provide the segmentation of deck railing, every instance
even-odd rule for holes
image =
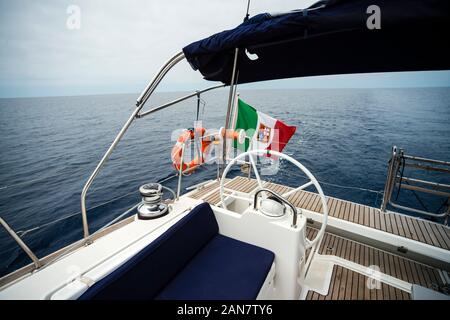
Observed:
[[[23,241],[17,234],[6,222],[3,218],[0,218],[0,223],[5,229],[8,233],[16,242],[20,247],[28,256],[33,262],[33,263],[36,269],[37,268],[41,267],[41,263],[39,259],[37,257],[32,251]]]
[[[118,221],[118,217],[99,230],[95,233],[91,235],[89,231],[89,226],[87,217],[86,198],[87,193],[91,185],[130,126],[135,119],[139,119],[167,108],[193,97],[197,97],[206,92],[227,86],[222,84],[211,86],[201,90],[198,90],[169,102],[162,104],[147,111],[141,112],[145,104],[167,73],[179,62],[185,59],[183,52],[179,52],[167,61],[161,68],[147,86],[136,101],[136,107],[107,150],[85,184],[81,193],[81,213],[82,217],[84,238],[80,241],[74,243],[57,255],[57,258],[74,249],[87,244],[91,243],[91,236],[95,236],[112,224]],[[0,223],[7,231],[10,235],[22,249],[30,258],[33,262],[35,269],[44,266],[43,259],[39,259],[32,251],[22,240],[18,234],[0,217]],[[187,171],[178,173],[179,176],[177,197],[180,194],[181,182],[182,177]],[[55,257],[52,257],[51,261],[54,261]],[[127,211],[127,212],[136,206],[136,205]]]
[[[450,174],[450,162],[406,155],[403,149],[399,149],[394,145],[389,164],[383,199],[381,207],[381,211],[386,212],[388,205],[398,209],[407,211],[422,215],[438,218],[445,218],[445,223],[448,223],[448,218],[450,215],[450,185],[446,184],[417,179],[404,176],[404,168],[408,167],[421,170],[437,172],[445,174]],[[399,191],[403,189],[412,191],[418,199],[417,192],[435,195],[444,198],[442,208],[446,202],[447,208],[444,212],[432,212],[398,204],[395,201],[392,196],[395,189]]]
[[[90,244],[89,235],[89,227],[87,218],[86,201],[86,196],[88,191],[94,180],[101,170],[127,130],[135,119],[141,118],[167,108],[192,97],[198,96],[202,93],[225,86],[223,84],[217,85],[201,90],[195,92],[159,106],[142,113],[141,111],[147,101],[166,74],[179,62],[185,58],[183,52],[179,52],[166,62],[141,94],[137,100],[135,109],[110,146],[87,181],[83,188],[81,195],[81,206],[84,237],[86,244]],[[180,171],[179,182],[179,186],[181,183],[182,173]]]

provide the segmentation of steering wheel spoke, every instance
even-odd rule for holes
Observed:
[[[311,240],[306,239],[306,249],[314,248],[314,246],[322,239],[327,224],[328,216],[328,208],[326,199],[321,187],[317,180],[308,169],[299,162],[293,158],[280,152],[271,150],[270,153],[275,156],[289,161],[305,174],[310,180],[306,183],[283,194],[282,198],[286,198],[293,194],[302,190],[314,184],[314,186],[318,193],[321,201],[323,214],[322,225],[315,238]],[[224,171],[220,183],[220,198],[223,209],[227,209],[225,201],[225,179],[231,167],[240,160],[248,156],[258,183],[259,189],[263,189],[264,187],[257,168],[254,156],[263,155],[267,154],[267,150],[259,149],[261,150],[253,150],[242,153],[230,161]],[[242,198],[243,197],[238,197],[232,193],[226,197]]]
[[[288,197],[296,192],[300,191],[314,184],[313,181],[310,181],[300,186],[285,193],[282,196],[286,198],[287,197]]]
[[[263,188],[263,186],[262,182],[260,178],[259,172],[256,166],[256,164],[254,160],[253,156],[250,152],[249,155],[250,162],[251,164],[256,178],[259,186],[259,188]]]

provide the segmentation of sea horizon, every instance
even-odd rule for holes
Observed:
[[[393,144],[404,148],[408,154],[442,160],[450,160],[450,128],[446,119],[450,119],[450,87],[426,88],[322,89],[274,89],[268,90],[242,89],[241,98],[259,110],[290,125],[295,125],[298,129],[283,152],[292,156],[309,168],[321,183],[326,195],[379,208],[386,177],[388,162]],[[6,221],[17,231],[25,231],[69,215],[71,218],[25,234],[23,238],[39,256],[43,256],[79,239],[82,235],[80,208],[80,193],[83,185],[135,107],[134,103],[137,93],[75,96],[10,98],[0,99],[0,179],[1,183],[0,208]],[[195,120],[196,102],[195,97],[170,108],[135,122],[122,140],[90,190],[88,201],[90,227],[94,231],[139,201],[138,187],[144,183],[157,181],[174,174],[169,153],[174,143],[171,137],[173,129],[192,127]],[[228,99],[228,89],[201,94],[206,105],[200,109],[200,118],[206,128],[219,128],[224,125],[225,111]],[[27,262],[27,257],[5,233],[0,233],[0,274],[5,274]],[[184,188],[216,176],[216,167],[211,165],[182,180]],[[147,105],[159,105],[179,97],[181,92],[156,92]],[[271,181],[296,186],[302,179],[282,169]],[[400,203],[415,203],[415,197],[406,191],[401,194]],[[176,180],[168,180],[164,185],[176,189]],[[450,183],[441,177],[435,177],[437,182]],[[433,202],[431,208],[439,207],[440,203]]]
[[[284,91],[282,90],[290,91],[303,90],[307,91],[314,90],[360,90],[383,89],[430,89],[434,88],[439,89],[450,88],[450,82],[448,85],[432,86],[434,85],[426,86],[428,85],[418,86],[382,86],[360,87],[313,87],[311,88],[307,87],[291,88],[293,87],[279,88],[264,88],[252,87],[239,89],[240,85],[238,86],[238,90],[265,91],[270,91],[268,90],[277,91]],[[138,97],[141,93],[137,91],[138,92],[122,92],[90,93],[75,94],[61,95],[56,95],[14,96],[10,96],[0,97],[0,99],[16,99],[49,98],[72,97],[80,97],[116,95],[130,95],[134,94]],[[154,94],[161,93],[180,93],[195,92],[196,90],[184,89],[186,90],[156,90]],[[215,91],[222,90],[220,91],[227,90],[228,87],[224,87]],[[205,86],[204,88],[209,87]]]

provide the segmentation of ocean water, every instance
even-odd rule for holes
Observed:
[[[377,191],[383,190],[391,147],[396,145],[405,149],[408,154],[450,161],[450,88],[404,89],[284,90],[240,90],[241,98],[254,107],[291,125],[297,125],[297,132],[283,151],[305,164],[321,183],[326,194],[356,202],[379,207],[382,197]],[[45,225],[22,235],[23,239],[40,258],[82,237],[82,227],[80,211],[80,193],[85,182],[133,109],[137,94],[35,98],[0,99],[0,215],[18,232]],[[92,186],[87,198],[90,229],[95,231],[139,201],[138,188],[143,183],[159,180],[174,174],[170,158],[170,151],[173,145],[172,130],[179,128],[192,127],[195,119],[196,100],[192,99],[148,117],[135,121]],[[221,90],[202,95],[205,105],[201,110],[201,118],[205,127],[216,128],[223,126],[227,100],[227,91]],[[2,228],[0,232],[0,276],[30,262],[27,257]],[[287,163],[282,161],[279,173],[266,179],[293,186],[300,185],[305,179]],[[183,188],[216,176],[216,167],[211,165],[183,179]],[[183,93],[157,93],[148,103],[147,108],[180,96]],[[412,193],[402,191],[398,199],[400,203],[410,203],[421,209],[420,204]],[[428,209],[437,211],[441,206],[443,200],[425,196]],[[436,182],[449,183],[449,176],[434,174],[425,176]],[[163,183],[169,187],[176,188],[176,179]],[[417,177],[425,177],[417,172],[409,172]],[[233,174],[240,171],[237,166]]]

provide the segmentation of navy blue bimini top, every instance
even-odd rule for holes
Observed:
[[[275,15],[267,13],[256,15],[233,29],[224,31],[193,43],[182,49],[192,68],[201,72],[205,79],[230,84],[235,48],[239,48],[238,65],[239,74],[237,83],[246,83],[267,80],[320,75],[377,72],[438,70],[450,69],[450,0],[323,0],[308,8]],[[250,59],[248,53],[259,56],[256,60]]]

